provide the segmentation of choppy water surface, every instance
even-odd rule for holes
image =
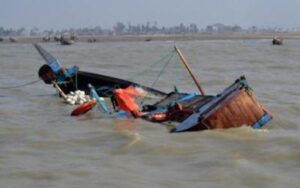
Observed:
[[[104,116],[95,110],[81,117],[76,118],[68,116],[74,107],[66,105],[56,96],[53,88],[41,82],[25,87],[7,89],[3,87],[15,86],[37,80],[37,70],[44,62],[31,44],[0,44],[0,127],[0,177],[1,187],[20,187],[24,188],[43,187],[85,188],[92,187],[120,187],[124,188],[183,187],[235,187],[239,188],[248,187],[298,187],[300,182],[300,122],[300,83],[300,40],[285,40],[283,46],[272,46],[269,40],[247,40],[225,41],[188,41],[176,42],[192,66],[208,94],[217,94],[242,74],[246,75],[258,98],[274,114],[275,119],[266,125],[263,130],[253,130],[246,127],[226,130],[212,130],[200,132],[176,134],[169,134],[165,126],[138,120],[113,119]],[[52,43],[41,45],[67,66],[77,64],[83,70],[121,77],[148,85],[152,84],[163,65],[158,66],[140,75],[136,74],[143,71],[172,50],[174,42],[110,42],[90,44],[80,43],[70,46],[63,46]],[[195,91],[196,89],[186,74],[181,65],[175,63],[165,70],[155,87],[169,92],[175,84],[182,91]]]

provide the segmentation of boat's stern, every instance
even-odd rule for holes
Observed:
[[[247,82],[244,76],[237,80],[232,85],[228,87],[219,94],[214,97],[214,98],[198,108],[195,113],[174,128],[172,131],[173,132],[196,131],[210,129],[222,129],[245,126],[251,126],[254,128],[259,128],[263,126],[272,119],[272,115],[260,104],[254,95],[253,91]]]

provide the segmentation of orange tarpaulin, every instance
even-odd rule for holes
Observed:
[[[135,89],[134,87],[130,86],[128,88],[124,89],[117,89],[114,91],[114,95],[118,105],[120,109],[121,109],[127,112],[131,112],[133,115],[137,117],[140,116],[140,112],[139,107],[136,103],[134,99],[134,97],[142,97],[142,94]]]

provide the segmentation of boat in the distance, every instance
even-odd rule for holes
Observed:
[[[63,45],[71,45],[75,43],[75,41],[70,38],[65,37],[61,37],[60,43]]]
[[[15,37],[11,36],[9,37],[9,41],[13,43],[18,41],[17,40]]]
[[[60,39],[60,43],[63,45],[70,45],[74,44],[77,39],[77,38],[74,33],[65,33],[61,35]]]
[[[282,45],[283,43],[283,39],[275,36],[274,38],[273,36],[272,44],[275,45]]]

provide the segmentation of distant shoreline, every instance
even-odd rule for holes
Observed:
[[[282,37],[280,38],[285,39],[300,39],[300,33],[295,33],[235,33],[213,34],[198,34],[190,35],[192,34],[182,35],[119,35],[115,36],[107,35],[94,35],[78,36],[77,42],[115,42],[146,41],[178,41],[201,40],[240,40],[263,39],[270,39],[271,41],[274,36]],[[22,36],[17,36],[13,38],[16,39],[15,43],[41,43],[45,42],[42,37]],[[1,37],[4,39],[1,43],[11,43],[8,37]],[[55,42],[52,37],[49,42]]]

